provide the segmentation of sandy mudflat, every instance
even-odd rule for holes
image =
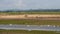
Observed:
[[[0,19],[18,19],[22,18],[20,19],[31,18],[39,18],[42,19],[40,18],[45,19],[51,19],[49,20],[54,19],[59,19],[60,21],[60,15],[46,15],[34,14],[29,14],[27,15],[0,15]]]

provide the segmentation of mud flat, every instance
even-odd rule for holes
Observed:
[[[43,15],[37,14],[29,14],[27,15],[0,15],[0,19],[35,19],[46,20],[60,20],[60,15],[45,15],[41,14]]]

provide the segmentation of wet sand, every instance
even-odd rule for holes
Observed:
[[[37,14],[30,14],[28,15],[0,15],[0,19],[34,19],[45,20],[60,20],[60,15],[45,15],[41,14],[43,15]]]

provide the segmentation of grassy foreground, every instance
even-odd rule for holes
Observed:
[[[33,31],[21,30],[0,30],[0,34],[60,34],[59,32],[53,31],[55,32],[51,31]]]
[[[60,20],[36,20],[32,19],[34,20],[28,19],[19,19],[7,20],[8,19],[5,20],[1,19],[3,20],[0,20],[0,24],[24,24],[28,25],[26,24],[33,25],[60,25]]]

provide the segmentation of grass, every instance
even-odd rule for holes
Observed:
[[[0,12],[0,14],[6,14],[13,15],[24,14],[60,14],[60,12]]]
[[[28,19],[19,19],[7,20],[8,19],[4,20],[2,19],[1,21],[0,19],[0,24],[23,24],[28,25],[26,24],[31,25],[60,25],[60,20],[40,20]]]
[[[0,30],[0,34],[60,34],[59,32],[53,31],[55,32],[51,31],[33,31],[21,30]]]

